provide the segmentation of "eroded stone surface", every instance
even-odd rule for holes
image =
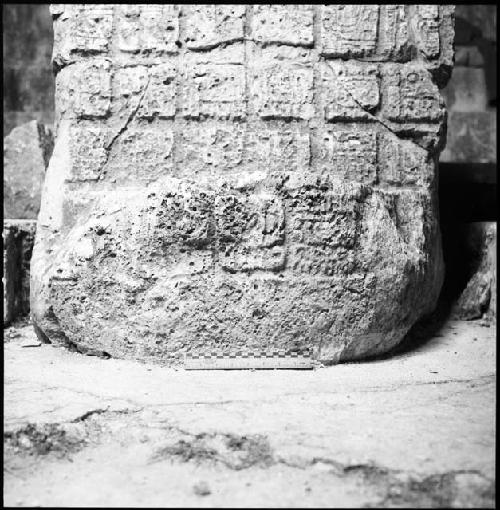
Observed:
[[[56,38],[53,56],[59,69],[57,76],[57,141],[47,178],[34,259],[32,308],[37,325],[50,340],[104,351],[112,355],[173,362],[188,350],[252,348],[312,348],[316,357],[328,363],[382,353],[400,341],[414,322],[433,307],[441,286],[442,270],[434,174],[438,154],[444,142],[445,110],[438,88],[445,84],[452,64],[453,10],[450,6],[277,6],[200,5],[186,6],[87,6],[53,6]]]
[[[471,252],[475,255],[474,259],[476,267],[471,268],[469,281],[454,307],[454,312],[459,318],[469,320],[481,318],[484,314],[487,318],[496,319],[496,251],[497,235],[496,222],[478,222],[467,225],[467,243]]]

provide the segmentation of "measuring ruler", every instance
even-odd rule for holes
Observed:
[[[186,354],[184,361],[184,368],[187,370],[224,370],[267,369],[312,369],[316,366],[310,350],[288,352],[283,350],[239,351],[234,352],[218,351],[191,353]]]

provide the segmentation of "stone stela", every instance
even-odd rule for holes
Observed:
[[[312,359],[329,364],[385,353],[400,342],[414,323],[434,308],[443,278],[437,199],[436,166],[446,133],[446,111],[439,91],[449,79],[453,62],[453,6],[430,5],[137,5],[55,4],[50,7],[54,22],[53,62],[56,75],[56,142],[46,177],[31,268],[31,311],[41,339],[119,358],[142,359],[171,366],[207,352],[225,353],[245,350],[293,352],[309,349]]]

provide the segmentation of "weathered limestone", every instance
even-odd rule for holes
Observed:
[[[36,228],[36,220],[20,220],[4,220],[2,236],[3,242],[3,297],[4,311],[3,318],[4,326],[9,324],[19,316],[29,313],[30,295],[30,261],[32,253]]]
[[[137,5],[60,5],[54,6],[57,122],[57,141],[47,174],[32,265],[32,314],[42,337],[55,342],[76,344],[81,350],[98,349],[115,356],[174,362],[187,351],[255,349],[313,349],[315,357],[328,363],[383,353],[399,342],[417,319],[433,309],[441,286],[442,270],[435,175],[438,155],[444,142],[446,112],[438,88],[445,85],[452,68],[453,8],[449,6]]]
[[[29,219],[36,219],[40,208],[41,192],[46,170],[53,147],[53,139],[52,132],[42,124],[34,120],[13,129],[9,135],[4,138],[4,179],[3,188],[4,192],[3,209],[4,218]]]
[[[495,222],[477,222],[468,224],[467,233],[467,239],[470,251],[476,255],[474,259],[476,267],[471,268],[471,275],[466,287],[463,291],[454,307],[454,313],[459,319],[470,320],[482,317],[496,319],[496,269],[497,263],[496,259],[497,227]]]

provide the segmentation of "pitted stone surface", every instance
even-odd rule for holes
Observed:
[[[316,358],[331,363],[385,352],[399,342],[419,317],[433,309],[442,282],[442,272],[435,175],[438,155],[444,142],[446,112],[438,89],[445,84],[452,68],[453,12],[452,6],[136,5],[53,5],[55,37],[54,56],[57,72],[57,141],[47,176],[33,261],[32,311],[43,338],[115,355],[173,363],[187,351],[233,348],[312,349]]]

